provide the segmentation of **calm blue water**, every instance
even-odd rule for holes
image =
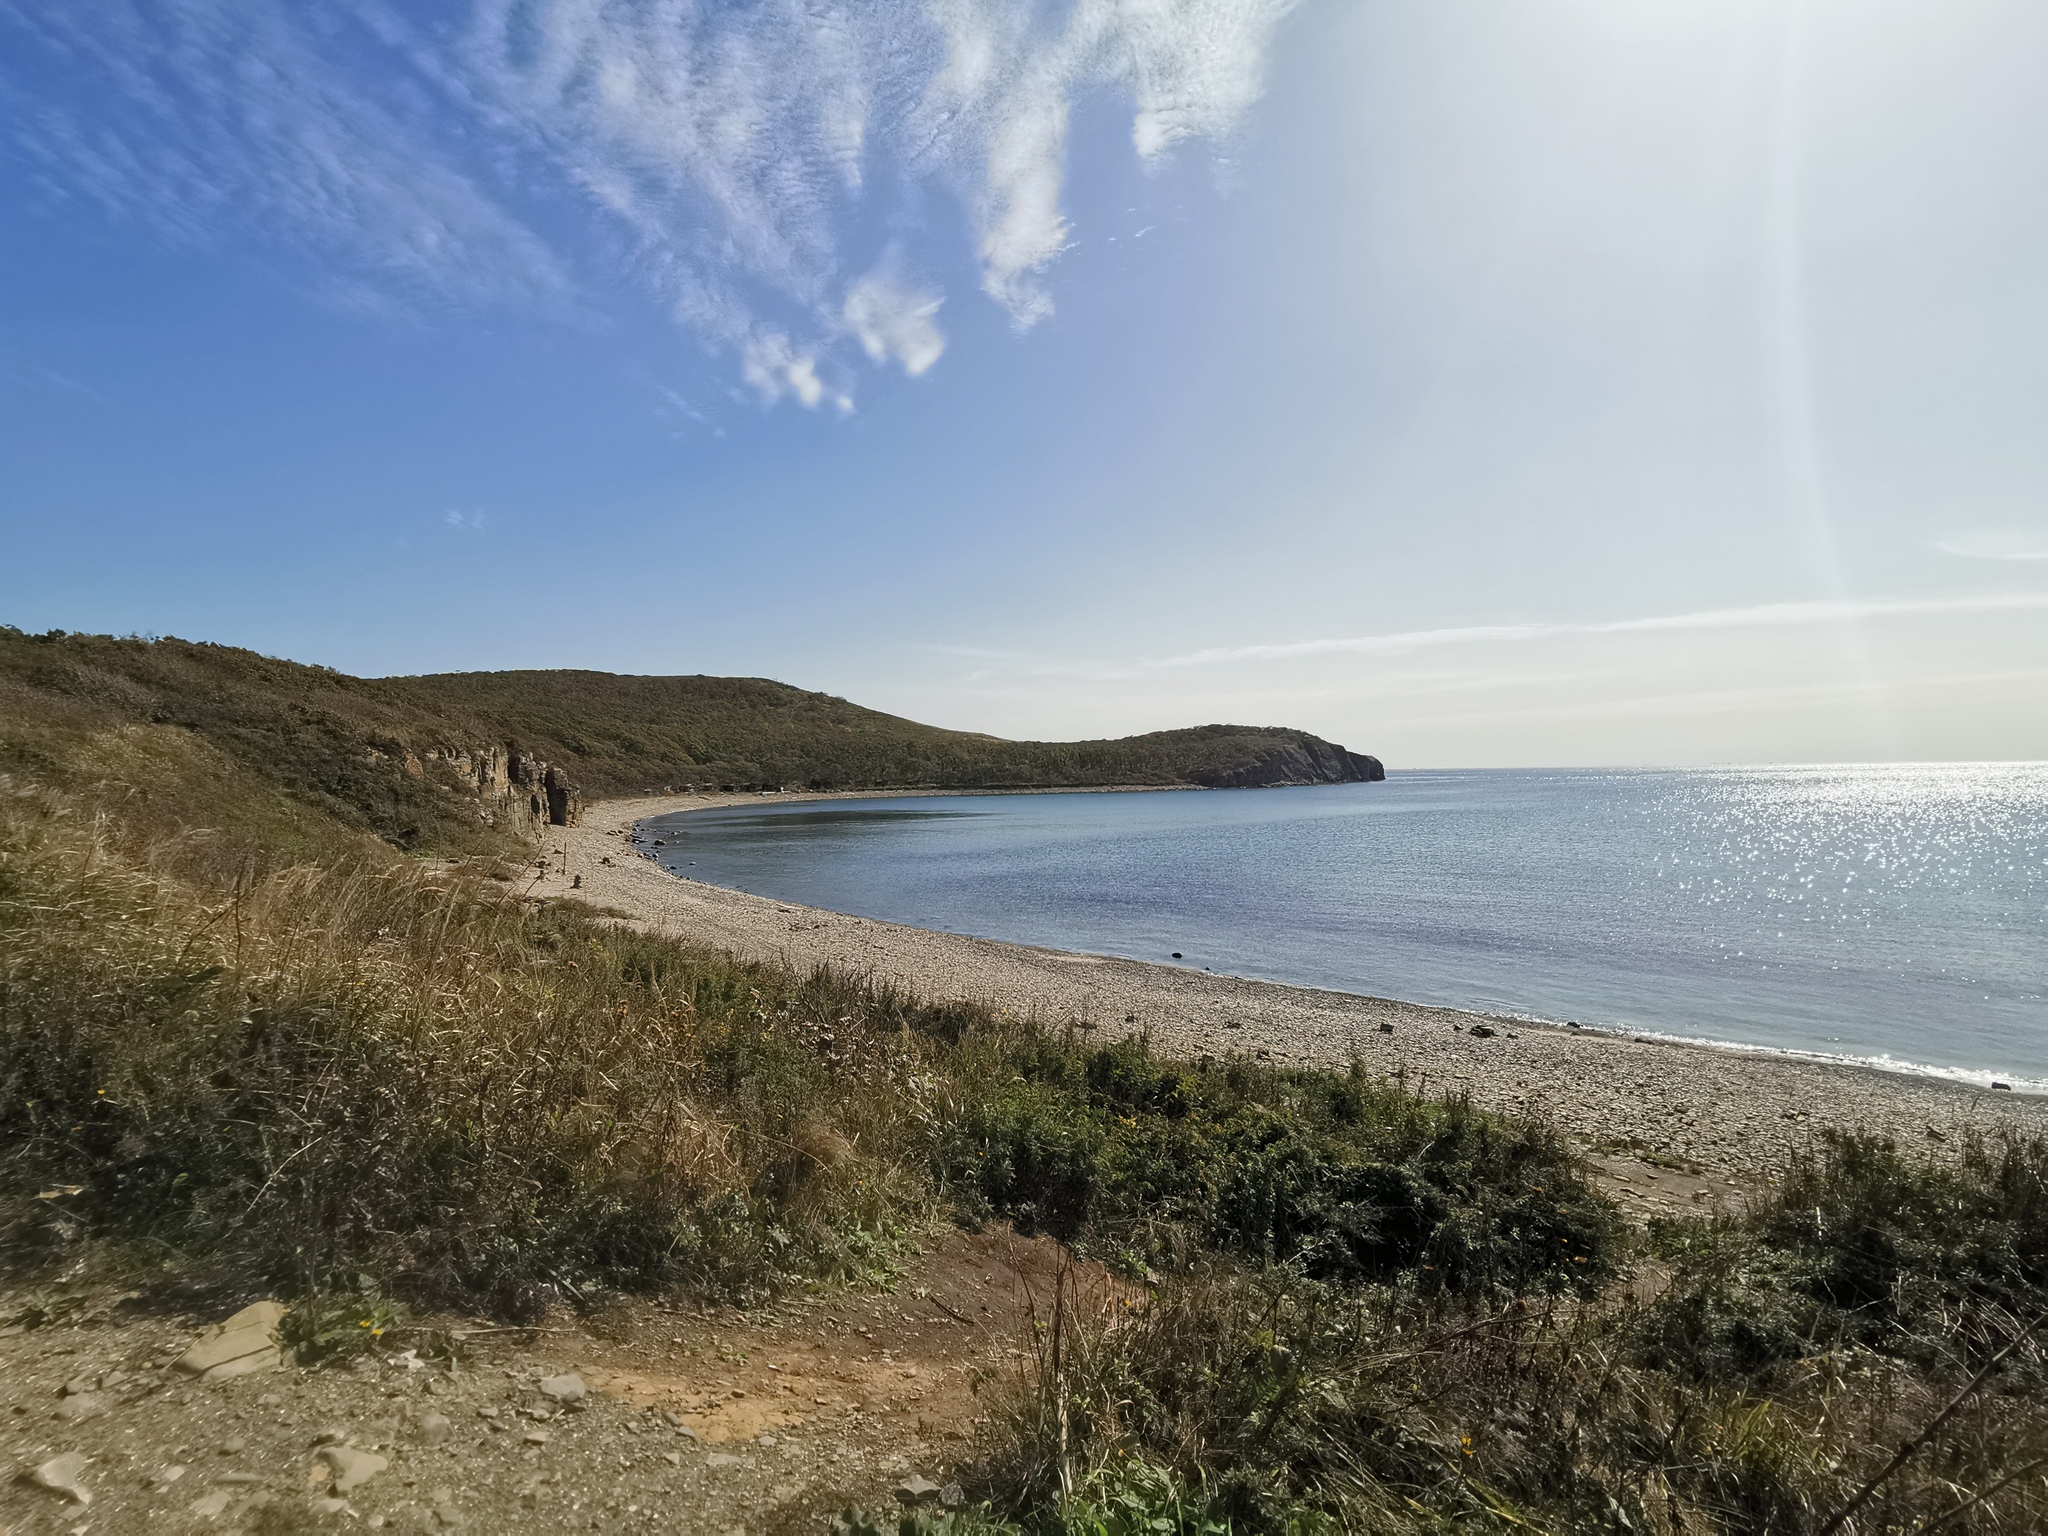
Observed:
[[[689,877],[800,903],[936,929],[1167,963],[1177,949],[1191,967],[1375,995],[1928,1068],[2048,1091],[2048,764],[1695,770],[1399,772],[1383,784],[1258,791],[915,798],[749,806],[677,814],[645,824],[664,864]]]

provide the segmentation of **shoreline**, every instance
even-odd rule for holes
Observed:
[[[639,821],[680,811],[776,801],[880,798],[941,793],[901,790],[647,796],[591,802],[578,826],[545,828],[541,850],[549,856],[528,889],[537,898],[575,896],[655,932],[804,971],[828,963],[937,1001],[959,999],[1116,1035],[1146,1032],[1162,1054],[1188,1060],[1239,1052],[1282,1065],[1343,1068],[1353,1062],[1424,1092],[1463,1091],[1485,1107],[1545,1117],[1592,1147],[1607,1176],[1650,1205],[1668,1205],[1665,1195],[1719,1200],[1770,1175],[1822,1131],[1888,1135],[1905,1146],[1948,1147],[1970,1133],[2048,1133],[2048,1098],[1988,1090],[1951,1079],[1746,1046],[1675,1039],[1640,1030],[1571,1029],[1543,1022],[927,930],[803,906],[686,879],[643,857],[628,839]],[[1672,1161],[1701,1170],[1690,1191]]]

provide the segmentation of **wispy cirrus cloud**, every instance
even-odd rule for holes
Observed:
[[[1559,638],[1814,626],[1922,616],[2048,610],[2048,591],[1947,597],[1787,602],[1604,621],[1555,621],[1466,626],[1212,647],[1170,656],[1123,661],[1071,661],[962,646],[930,647],[981,665],[985,676],[1004,671],[1039,676],[1070,676],[1102,680],[1129,679],[1166,671],[1344,655],[1400,655],[1438,649],[1521,643]]]
[[[2048,592],[1979,595],[1947,598],[1915,598],[1789,602],[1606,621],[1543,622],[1450,628],[1211,648],[1145,663],[1152,667],[1176,668],[1242,661],[1277,660],[1327,654],[1392,654],[1451,646],[1526,641],[1564,637],[1809,626],[1898,617],[2048,608]]]
[[[2027,562],[2048,560],[2048,537],[2037,533],[1997,532],[1962,536],[1938,542],[1933,547],[1945,554],[1979,560]]]
[[[1273,34],[1294,0],[866,0],[855,6],[764,0],[474,0],[465,14],[436,23],[379,0],[300,6],[273,0],[0,0],[0,143],[33,166],[50,196],[89,202],[183,240],[285,246],[310,256],[332,289],[359,303],[411,303],[425,297],[562,309],[601,305],[604,285],[627,273],[766,398],[817,407],[849,400],[846,364],[855,353],[921,375],[943,352],[936,290],[906,274],[916,255],[860,249],[876,210],[928,183],[956,190],[973,231],[984,290],[1025,328],[1052,310],[1044,275],[1070,239],[1062,200],[1068,121],[1089,93],[1113,93],[1129,103],[1134,154],[1151,163],[1183,142],[1228,136],[1261,95]]]

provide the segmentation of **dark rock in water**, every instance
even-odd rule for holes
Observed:
[[[1171,952],[1171,958],[1178,960],[1183,958],[1182,953],[1180,952]]]
[[[1496,1032],[1491,1027],[1481,1024],[1473,1027],[1469,1032],[1470,1036],[1474,1038],[1493,1038]]]

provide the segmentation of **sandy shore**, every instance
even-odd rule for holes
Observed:
[[[965,999],[1114,1033],[1144,1030],[1160,1051],[1189,1059],[1240,1050],[1289,1064],[1344,1065],[1352,1060],[1430,1091],[1463,1090],[1485,1105],[1541,1113],[1594,1148],[1611,1181],[1650,1206],[1715,1197],[1769,1174],[1821,1128],[1883,1133],[1910,1145],[1952,1145],[1964,1131],[2013,1127],[2048,1134],[2048,1100],[1851,1067],[1533,1025],[1452,1010],[940,933],[808,908],[681,879],[640,855],[627,841],[635,822],[674,811],[759,800],[751,796],[676,795],[597,802],[575,827],[546,829],[547,869],[535,871],[534,895],[561,896],[580,875],[579,897],[664,933],[742,956],[808,968],[827,963],[893,983],[929,999]],[[1705,1179],[1674,1175],[1662,1159],[1694,1164]]]

